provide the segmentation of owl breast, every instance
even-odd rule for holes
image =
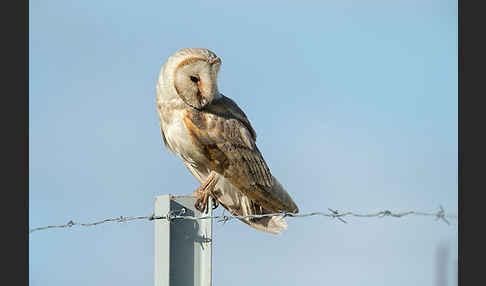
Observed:
[[[184,119],[190,111],[188,110],[173,111],[170,123],[164,125],[164,133],[166,137],[168,145],[173,152],[178,155],[185,164],[188,164],[195,168],[201,173],[202,177],[206,177],[210,172],[210,161],[207,156],[207,152],[195,139],[192,132],[184,121]]]

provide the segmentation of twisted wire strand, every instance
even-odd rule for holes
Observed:
[[[240,216],[228,215],[209,215],[195,216],[185,215],[185,210],[184,208],[179,211],[173,211],[163,216],[156,216],[153,214],[145,216],[122,216],[114,218],[109,218],[94,222],[88,223],[82,223],[71,220],[65,224],[59,225],[52,225],[34,228],[29,228],[29,233],[42,230],[57,228],[69,228],[73,226],[93,226],[109,222],[127,222],[141,220],[147,220],[149,221],[162,219],[170,221],[179,219],[190,220],[195,220],[214,219],[218,222],[226,222],[237,219],[258,218],[277,216],[296,218],[301,218],[313,216],[322,216],[337,219],[344,223],[348,223],[342,218],[348,216],[365,218],[376,217],[392,217],[399,218],[412,215],[421,216],[431,216],[436,218],[436,220],[440,220],[449,225],[451,224],[447,218],[457,218],[457,214],[446,214],[441,205],[440,208],[437,212],[430,212],[408,211],[395,213],[388,210],[365,214],[352,212],[353,211],[341,212],[328,208],[329,212],[323,212],[319,211],[306,213],[297,213],[285,212],[268,214]]]

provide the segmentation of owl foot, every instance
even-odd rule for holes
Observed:
[[[196,200],[194,205],[196,209],[197,209],[201,212],[206,213],[208,213],[208,210],[209,198],[211,198],[212,204],[212,209],[214,209],[218,207],[219,205],[219,203],[215,197],[210,191],[207,191],[204,193],[197,199]]]
[[[195,208],[202,212],[207,213],[208,211],[208,206],[209,198],[213,199],[212,200],[212,208],[214,209],[218,207],[219,203],[216,197],[213,193],[214,188],[218,180],[217,173],[212,171],[206,180],[194,193],[195,196],[198,196],[194,204]]]

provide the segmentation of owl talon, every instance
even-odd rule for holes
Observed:
[[[209,211],[207,210],[208,204],[208,199],[209,197],[208,192],[205,192],[201,194],[201,195],[195,202],[195,208],[199,210],[199,211],[203,213],[207,213]]]
[[[205,212],[204,211],[206,207],[206,206],[201,198],[198,198],[195,202],[194,207],[195,205],[195,208],[201,212]]]
[[[194,202],[194,207],[198,210],[199,210],[200,200],[201,199],[196,199],[195,204]]]
[[[212,198],[212,208],[213,210],[217,208],[219,205],[219,201],[217,200],[213,197]]]
[[[210,174],[204,183],[194,191],[193,195],[198,197],[194,204],[195,208],[201,212],[208,213],[209,211],[209,198],[211,198],[212,209],[218,208],[219,204],[216,198],[212,192],[215,186],[218,181],[217,173],[212,170]]]
[[[216,209],[219,205],[218,201],[211,192],[207,191],[203,193],[202,193],[200,197],[196,200],[194,204],[195,208],[201,212],[206,213],[210,212],[209,211],[209,199],[211,199],[211,201],[212,209]]]

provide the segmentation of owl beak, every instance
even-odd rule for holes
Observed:
[[[210,81],[206,81],[206,84],[200,85],[198,85],[199,90],[197,96],[198,96],[198,100],[202,108],[208,104],[210,104],[216,96],[218,92],[217,90],[217,86]]]
[[[201,108],[203,108],[207,105],[211,103],[215,97],[213,94],[208,95],[204,95],[204,93],[199,93],[199,99],[198,97],[200,104]]]
[[[201,108],[204,108],[211,100],[206,97],[201,95],[199,98],[199,100]]]

